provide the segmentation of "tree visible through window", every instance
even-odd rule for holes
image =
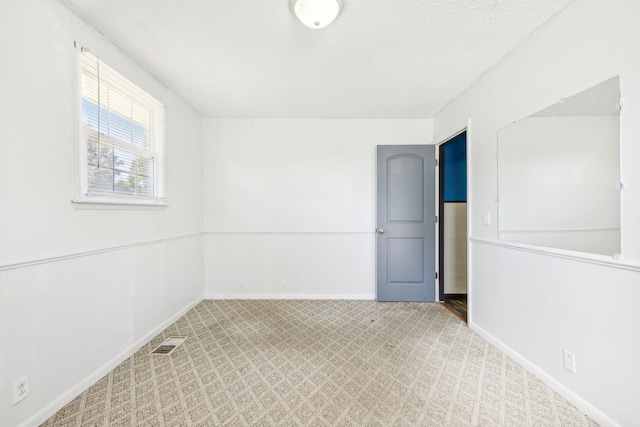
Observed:
[[[165,109],[162,104],[124,77],[87,52],[82,52],[80,56],[82,96],[81,104],[83,137],[81,143],[86,153],[86,170],[83,192],[85,196],[117,196],[122,199],[164,200],[164,181]]]

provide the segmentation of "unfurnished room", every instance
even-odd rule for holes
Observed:
[[[123,426],[640,426],[640,319],[634,308],[640,297],[640,2],[633,0],[1,0],[0,9],[0,427]]]

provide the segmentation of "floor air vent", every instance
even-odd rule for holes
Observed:
[[[186,340],[187,336],[170,336],[151,352],[151,354],[168,355]]]

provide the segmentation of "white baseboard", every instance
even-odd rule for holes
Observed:
[[[214,300],[244,299],[267,300],[275,300],[279,299],[284,300],[290,300],[294,299],[299,300],[375,300],[375,294],[304,294],[282,293],[261,293],[257,294],[225,293],[207,293],[204,298]]]
[[[172,316],[125,349],[113,358],[70,389],[48,404],[18,426],[20,427],[35,427],[40,425],[70,402],[132,355],[165,329],[202,301],[204,298],[201,296],[195,300],[188,304]]]
[[[529,372],[537,377],[552,389],[601,426],[606,427],[622,427],[600,410],[585,400],[573,391],[543,370],[484,329],[474,322],[469,320],[468,325],[470,328],[496,347],[512,359]]]

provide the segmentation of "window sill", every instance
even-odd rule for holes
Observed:
[[[126,197],[108,196],[93,195],[89,196],[75,197],[71,201],[77,209],[128,209],[145,208],[156,209],[168,207],[166,200],[160,199],[130,198]]]

